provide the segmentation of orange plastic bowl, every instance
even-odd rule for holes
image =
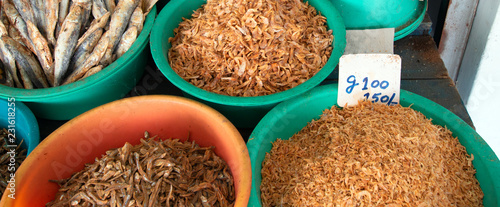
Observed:
[[[56,180],[70,177],[74,173],[83,169],[86,163],[93,163],[95,158],[104,154],[107,150],[120,147],[127,142],[138,145],[146,130],[151,135],[157,135],[161,138],[174,138],[185,141],[189,135],[190,141],[194,141],[201,146],[215,146],[214,152],[227,162],[234,178],[236,198],[235,206],[247,207],[251,185],[251,168],[249,154],[243,139],[233,124],[217,111],[203,104],[181,97],[161,95],[143,96],[123,99],[97,107],[69,121],[51,134],[39,144],[23,163],[18,170],[15,177],[16,183],[14,199],[8,197],[9,192],[5,192],[0,203],[1,207],[16,206],[44,206],[48,202],[54,199],[59,186],[48,180]]]

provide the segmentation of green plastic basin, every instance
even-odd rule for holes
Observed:
[[[151,33],[151,51],[155,62],[161,72],[165,75],[167,79],[177,87],[182,90],[185,96],[204,103],[219,111],[224,115],[237,127],[254,127],[263,116],[278,103],[296,96],[305,92],[316,86],[326,78],[333,71],[345,49],[345,28],[341,16],[329,0],[309,0],[308,2],[326,17],[328,28],[333,31],[334,39],[332,45],[334,49],[331,56],[324,67],[312,78],[296,87],[285,91],[265,96],[249,97],[236,97],[218,94],[201,89],[191,84],[183,79],[170,67],[168,59],[168,51],[172,46],[167,40],[174,35],[173,29],[177,28],[183,18],[190,18],[192,13],[207,2],[203,0],[172,0],[164,7],[156,19],[155,24]]]
[[[249,151],[252,168],[252,186],[249,207],[261,206],[260,195],[261,194],[260,187],[262,178],[261,173],[262,163],[265,157],[265,154],[271,150],[273,142],[278,138],[287,139],[307,125],[307,123],[314,119],[318,119],[324,109],[328,109],[337,104],[337,98],[338,84],[331,84],[318,87],[291,100],[281,103],[273,109],[261,120],[252,133],[247,143],[247,147]],[[400,104],[406,107],[411,106],[415,110],[419,111],[427,117],[432,119],[433,123],[438,125],[445,126],[452,132],[454,137],[458,137],[461,144],[465,146],[468,153],[472,153],[474,156],[473,164],[477,171],[476,176],[484,193],[484,206],[498,206],[500,197],[500,176],[497,175],[500,171],[500,162],[498,158],[492,150],[482,138],[467,124],[457,116],[445,108],[423,97],[401,89],[400,100]]]
[[[395,40],[398,40],[406,36],[415,30],[423,20],[427,9],[428,0],[330,0],[340,12],[345,22],[346,29],[353,30],[387,28],[395,28]]]
[[[156,14],[156,7],[153,7],[145,20],[144,28],[143,29],[130,49],[121,57],[98,73],[79,81],[65,85],[56,87],[40,89],[25,89],[13,88],[0,85],[0,98],[7,99],[12,96],[18,101],[24,102],[33,112],[38,117],[54,120],[68,120],[88,110],[103,104],[122,98],[135,86],[142,76],[144,68],[147,63],[148,51],[145,49],[149,41],[149,34],[152,28]]]

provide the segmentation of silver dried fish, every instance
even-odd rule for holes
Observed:
[[[58,37],[54,53],[54,73],[55,77],[53,86],[58,86],[63,80],[65,74],[68,68],[70,60],[74,52],[78,39],[80,31],[80,27],[82,23],[81,19],[83,18],[83,9],[80,5],[72,6],[70,11],[63,23],[61,31]]]
[[[3,41],[3,40],[0,39],[0,59],[2,62],[4,66],[5,70],[9,72],[14,82],[16,87],[23,87],[17,74],[17,69],[15,61],[15,59],[12,55],[11,53],[5,45]]]
[[[76,67],[76,66],[81,65],[84,63],[100,39],[103,33],[103,29],[101,28],[97,30],[96,30],[91,34],[79,45],[77,45],[75,52],[72,57],[70,63],[67,73],[72,73]]]
[[[59,19],[59,4],[60,0],[47,0],[47,4],[45,8],[46,10],[45,14],[45,18],[47,23],[47,27],[46,36],[48,41],[51,45],[55,46],[56,42],[55,33],[56,27]]]
[[[92,14],[94,18],[94,19],[98,19],[102,17],[104,14],[108,12],[108,9],[107,11],[106,6],[103,0],[92,0]]]
[[[33,43],[35,52],[40,63],[48,80],[51,85],[54,81],[54,72],[52,67],[53,63],[52,53],[51,52],[49,48],[47,40],[44,37],[39,31],[35,24],[27,20],[27,25],[30,37]]]
[[[137,32],[139,35],[142,30],[144,23],[144,19],[143,10],[138,6],[134,11],[132,14],[128,27],[128,29],[135,26],[136,28],[137,26]]]
[[[2,6],[8,19],[9,19],[10,24],[15,28],[16,28],[20,35],[19,38],[21,39],[25,46],[26,46],[33,52],[34,52],[32,40],[29,37],[27,26],[25,22],[14,6],[14,5],[9,2],[11,1],[6,0],[2,0]],[[20,4],[23,5],[25,4]],[[28,13],[30,12],[25,12]]]
[[[99,63],[109,45],[109,39],[107,35],[103,35],[91,53],[82,65],[77,65],[75,69],[62,85],[67,84],[74,82],[78,80],[91,68]]]
[[[15,59],[17,64],[18,70],[24,70],[29,77],[29,78],[37,88],[45,88],[50,87],[45,77],[43,70],[34,56],[28,49],[20,44],[9,36],[2,36],[2,40],[7,48],[11,53]]]
[[[125,32],[122,36],[115,53],[117,56],[117,58],[120,58],[132,45],[135,41],[137,37],[138,33],[137,27],[134,26],[126,30]]]

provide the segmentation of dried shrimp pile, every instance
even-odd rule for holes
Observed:
[[[0,194],[3,194],[8,185],[7,181],[8,182],[11,178],[11,173],[14,173],[19,167],[26,157],[27,153],[26,154],[26,149],[20,149],[21,144],[19,144],[15,151],[15,155],[13,161],[11,156],[12,148],[6,147],[10,144],[7,140],[9,139],[9,134],[7,129],[2,129],[0,132],[0,171]]]
[[[419,206],[482,206],[483,193],[475,176],[475,170],[471,162],[474,158],[468,155],[458,139],[453,138],[450,131],[440,126],[434,125],[420,113],[408,108],[364,102],[357,106],[341,109],[334,107],[330,110],[325,110],[320,119],[311,121],[308,125],[288,140],[284,141],[279,139],[274,142],[271,152],[266,155],[262,170],[261,198],[265,206]]]
[[[326,63],[331,54],[333,38],[332,31],[327,29],[325,17],[317,14],[315,8],[299,0],[207,0],[206,4],[194,12],[191,19],[186,19],[174,30],[175,36],[169,39],[172,45],[168,55],[170,64],[174,71],[183,78],[199,88],[220,94],[235,96],[258,96],[272,94],[292,88],[304,82],[316,74]]]
[[[86,165],[85,169],[75,174],[67,180],[57,181],[61,186],[55,200],[47,204],[47,206],[174,206],[233,206],[235,195],[233,184],[233,179],[227,164],[213,152],[213,147],[200,147],[193,142],[184,142],[168,139],[158,141],[154,138],[141,139],[141,144],[134,146],[127,143],[121,148],[110,150],[100,159],[96,159],[95,163]]]
[[[144,19],[154,5],[157,0],[18,0],[1,0],[0,19],[0,58],[1,62],[0,83],[7,86],[27,89],[42,88],[67,84],[83,79],[98,72],[123,55],[132,45],[143,28]]]

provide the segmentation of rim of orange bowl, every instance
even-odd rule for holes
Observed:
[[[151,39],[150,43],[152,55],[155,62],[159,69],[171,83],[185,92],[200,99],[218,104],[240,106],[257,106],[277,103],[299,95],[313,88],[318,85],[331,74],[337,65],[341,56],[344,52],[346,44],[346,32],[344,23],[340,14],[334,6],[329,0],[308,0],[308,2],[326,17],[328,28],[332,29],[334,37],[332,44],[333,48],[331,55],[324,67],[315,75],[305,82],[293,88],[280,92],[268,95],[251,97],[240,97],[223,95],[201,89],[184,80],[170,67],[167,54],[163,52],[172,46],[168,42],[169,37],[173,36],[173,30],[166,33],[165,26],[175,24],[175,29],[182,20],[182,17],[186,18],[190,18],[192,11],[186,16],[179,15],[179,8],[184,5],[187,0],[172,0],[161,11],[155,21],[155,24],[151,33]],[[165,45],[162,42],[167,41]],[[200,0],[201,3],[206,2]]]
[[[81,119],[85,119],[89,114],[98,113],[104,110],[108,110],[116,105],[126,104],[131,101],[165,101],[189,104],[206,112],[205,114],[215,119],[223,119],[219,122],[228,130],[225,131],[232,134],[230,135],[238,139],[234,139],[235,149],[247,149],[246,144],[236,127],[220,113],[214,109],[204,104],[187,98],[170,95],[146,95],[144,96],[139,96],[122,99],[105,104],[85,112],[82,114],[72,119],[64,124],[46,138],[31,152],[31,156],[28,156],[16,173],[16,177],[20,178],[29,173],[29,167],[38,160],[34,159],[38,157],[44,152],[42,151],[53,143],[57,141],[52,138],[60,131],[65,131],[72,127],[76,123],[80,122]],[[252,180],[251,165],[248,150],[243,152],[244,160],[240,160],[243,162],[241,172],[248,172],[239,174],[241,175],[245,175],[240,177],[238,185],[247,186],[247,189],[243,189],[239,195],[235,198],[244,198],[237,206],[246,206],[250,197],[250,192]],[[10,203],[15,202],[15,200],[7,198],[8,193],[4,193],[0,202],[0,206],[6,206]]]
[[[121,57],[95,74],[84,79],[65,85],[55,87],[35,89],[30,89],[14,88],[2,85],[0,85],[0,98],[5,98],[14,97],[21,101],[36,101],[43,99],[54,98],[67,95],[67,94],[74,93],[87,88],[97,83],[108,81],[109,77],[118,72],[117,68],[120,68],[127,63],[131,59],[139,55],[140,53],[140,49],[146,47],[149,41],[149,36],[154,24],[154,22],[157,12],[156,6],[155,5],[145,19],[143,29],[128,51]]]

